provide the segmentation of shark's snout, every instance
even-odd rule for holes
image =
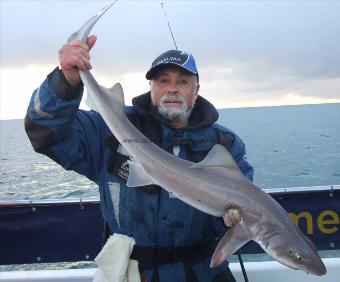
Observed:
[[[326,274],[327,270],[322,260],[320,258],[319,261],[312,263],[306,267],[306,272],[317,276],[321,276]]]

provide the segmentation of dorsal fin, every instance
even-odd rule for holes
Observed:
[[[120,83],[115,83],[110,89],[106,88],[106,91],[108,91],[109,95],[113,95],[112,96],[115,100],[118,108],[118,104],[121,109],[124,109],[125,102],[124,99],[124,93],[122,87]]]
[[[98,86],[102,95],[106,94],[106,97],[101,97],[105,99],[106,103],[110,103],[113,106],[120,109],[121,110],[123,109],[125,104],[124,101],[124,93],[121,84],[119,83],[114,84],[111,88],[107,88],[102,86],[97,83],[92,75],[91,74],[91,78],[93,78],[93,80]],[[92,88],[91,87],[87,87],[87,96],[85,102],[85,103],[89,108],[98,112],[101,113],[100,109],[100,105],[96,101],[96,96],[95,98],[96,93],[94,93]],[[83,72],[80,76],[85,75],[89,78],[90,78],[89,74]]]
[[[210,151],[207,155],[201,162],[195,163],[191,166],[191,168],[195,168],[216,167],[223,167],[234,170],[239,171],[240,171],[239,167],[238,166],[229,152],[225,147],[219,144],[216,144]]]

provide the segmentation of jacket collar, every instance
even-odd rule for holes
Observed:
[[[218,117],[218,113],[214,106],[208,101],[199,95],[197,98],[187,126],[182,129],[188,130],[192,130],[205,127],[217,121]],[[137,113],[146,118],[154,119],[164,125],[171,128],[171,124],[165,119],[158,114],[157,108],[153,106],[151,102],[150,91],[134,98],[133,97],[132,104]]]

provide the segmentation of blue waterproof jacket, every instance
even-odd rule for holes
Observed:
[[[226,229],[222,219],[208,215],[184,203],[156,185],[133,188],[126,187],[128,168],[126,153],[112,134],[99,114],[94,111],[84,111],[78,109],[83,94],[83,85],[73,87],[68,84],[60,71],[57,67],[33,94],[30,102],[25,120],[25,128],[35,151],[46,155],[68,170],[73,170],[87,177],[99,186],[102,214],[112,233],[119,233],[134,237],[138,246],[185,246],[206,243],[224,235]],[[243,173],[252,181],[253,169],[247,162],[245,156],[245,147],[240,138],[228,129],[216,124],[218,114],[215,108],[206,100],[199,96],[196,102],[187,127],[180,129],[174,129],[157,114],[150,101],[150,92],[133,99],[133,107],[126,107],[126,113],[131,122],[156,144],[171,153],[176,146],[180,147],[179,157],[196,162],[202,160],[215,143],[227,146]],[[210,269],[209,265],[213,251],[209,255],[195,260],[158,265],[157,269],[140,265],[140,269],[150,282],[155,271],[160,281],[164,282],[185,281],[213,281],[214,277],[226,269],[226,263],[215,269]]]

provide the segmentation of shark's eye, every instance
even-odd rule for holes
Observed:
[[[296,259],[297,262],[303,262],[304,257],[300,253],[292,251],[293,250],[289,250],[289,254]]]
[[[297,253],[295,253],[295,257],[297,261],[302,262],[303,260],[303,256],[301,254]]]

